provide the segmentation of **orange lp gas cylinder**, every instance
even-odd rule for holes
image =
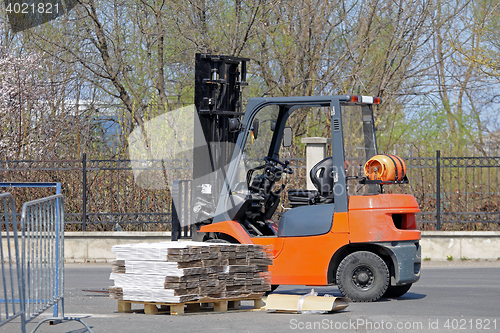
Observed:
[[[402,181],[406,174],[406,166],[404,162],[400,157],[393,155],[376,155],[367,161],[365,165],[365,174],[370,180],[393,181]]]

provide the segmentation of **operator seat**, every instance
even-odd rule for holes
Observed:
[[[333,193],[333,161],[332,157],[327,157],[316,164],[310,171],[310,177],[312,182],[316,189],[317,190],[289,190],[288,195],[289,203],[292,208],[308,205],[323,204],[329,204],[334,202]]]

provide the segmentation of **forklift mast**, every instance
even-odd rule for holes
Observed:
[[[192,197],[193,205],[198,199],[208,203],[215,208],[221,190],[226,167],[230,162],[241,124],[240,119],[243,114],[242,109],[242,88],[247,85],[246,81],[247,63],[250,59],[230,56],[203,54],[197,53],[195,60],[195,105],[202,131],[195,131],[194,136],[193,170]]]

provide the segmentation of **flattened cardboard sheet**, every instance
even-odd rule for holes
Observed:
[[[342,297],[309,296],[304,297],[300,295],[271,294],[267,297],[265,309],[280,312],[293,312],[297,313],[300,308],[299,303],[302,297],[301,309],[303,312],[307,311],[311,311],[334,312],[342,310],[348,307],[349,303],[351,302],[348,298]]]

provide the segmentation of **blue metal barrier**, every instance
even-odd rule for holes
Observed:
[[[0,310],[0,327],[8,323],[14,319],[20,317],[21,319],[21,331],[25,333],[25,319],[23,306],[24,302],[23,282],[21,270],[21,260],[18,241],[18,224],[16,211],[13,196],[9,193],[0,193],[0,231],[0,256],[2,271],[2,281],[0,293]]]
[[[44,322],[59,323],[63,321],[75,320],[83,324],[88,331],[93,332],[80,318],[64,317],[64,203],[60,183],[0,183],[0,187],[52,187],[56,189],[56,195],[30,201],[23,204],[20,224],[18,224],[14,200],[10,193],[0,194],[0,203],[3,199],[4,214],[0,216],[0,227],[6,230],[8,254],[8,260],[4,259],[3,246],[0,254],[2,260],[3,294],[4,298],[0,301],[0,305],[5,305],[6,319],[0,318],[0,326],[17,317],[21,317],[21,328],[24,333],[28,323],[52,306],[53,310],[53,318],[48,318],[39,322],[32,332],[36,331]],[[18,282],[13,285],[12,266],[8,269],[4,269],[4,262],[13,262],[13,256],[11,252],[11,238],[13,238]],[[14,286],[19,289],[16,298],[14,294]],[[21,245],[18,240],[19,232],[21,236]],[[19,304],[19,310],[16,310],[16,304]],[[10,237],[10,231],[14,234]],[[3,234],[1,239],[3,243]]]
[[[64,222],[63,199],[62,194],[31,201],[23,205],[21,218],[22,228],[22,274],[25,279],[24,288],[27,301],[25,305],[26,320],[29,321],[53,305],[54,318],[64,317],[63,271],[64,267]]]
[[[61,183],[57,182],[0,182],[0,187],[6,187],[13,188],[17,187],[22,188],[53,188],[57,189],[55,194],[61,194]]]

